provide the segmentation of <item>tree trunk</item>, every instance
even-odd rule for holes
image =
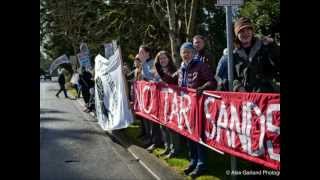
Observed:
[[[196,12],[197,10],[199,1],[197,0],[192,0],[190,8],[189,18],[187,28],[187,36],[186,41],[192,40],[191,39],[194,34],[195,27],[194,29],[195,21]]]
[[[180,66],[180,60],[179,55],[177,51],[179,43],[178,45],[178,41],[180,41],[172,34],[174,33],[169,33],[169,36],[171,48],[171,53],[172,59],[175,65],[178,67]]]
[[[175,1],[173,0],[166,0],[167,6],[167,10],[169,17],[169,36],[171,48],[171,52],[173,61],[175,65],[179,65],[180,63],[179,57],[176,51],[177,51],[178,47],[177,43],[179,43],[178,37],[176,36],[177,28],[176,22],[175,9],[174,10],[175,5]]]
[[[76,57],[76,61],[74,65],[76,71],[80,66],[77,54],[77,49],[75,43],[72,43],[73,51],[74,49],[74,54]]]

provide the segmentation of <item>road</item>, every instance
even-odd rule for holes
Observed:
[[[58,89],[58,82],[40,82],[40,178],[43,180],[61,180],[68,179],[83,180],[118,179],[155,179],[131,154],[126,151],[126,149],[116,142],[105,133],[92,118],[83,112],[81,107],[77,101],[64,98],[63,92],[58,99],[55,95]]]

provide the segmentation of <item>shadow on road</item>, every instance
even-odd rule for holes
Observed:
[[[48,113],[46,114],[53,113],[67,113],[64,111],[54,110],[50,109],[40,108],[40,114]]]
[[[44,122],[45,121],[69,121],[66,119],[59,118],[45,117],[40,117],[40,121]]]

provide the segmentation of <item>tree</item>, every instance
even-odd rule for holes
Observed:
[[[226,25],[224,8],[222,7],[218,7],[215,5],[216,3],[210,0],[204,0],[206,1],[201,1],[200,6],[199,4],[200,10],[197,14],[198,20],[196,26],[196,34],[200,34],[206,37],[207,37],[207,43],[208,49],[212,52],[215,59],[217,60],[221,57],[223,49],[226,48],[227,41],[226,38]]]
[[[280,0],[249,0],[245,2],[245,4],[241,7],[240,12],[240,16],[244,16],[250,18],[255,26],[255,29],[258,34],[263,35],[269,35],[274,38],[275,38],[278,43],[280,43]]]
[[[176,65],[180,64],[180,58],[178,52],[179,46],[183,40],[189,41],[191,36],[194,34],[196,18],[195,15],[196,14],[199,2],[198,0],[193,0],[190,2],[186,0],[185,1],[169,0],[163,1],[165,0],[152,0],[151,5],[154,13],[160,23],[161,27],[165,29],[169,37],[172,56],[173,60]]]

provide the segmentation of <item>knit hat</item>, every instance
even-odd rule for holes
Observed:
[[[194,51],[195,50],[192,43],[190,42],[186,42],[182,44],[180,48],[180,52],[182,49],[190,49]]]
[[[234,30],[236,37],[240,31],[241,30],[244,28],[249,27],[252,29],[253,29],[253,26],[249,18],[243,17],[240,18],[235,22],[234,26]]]

